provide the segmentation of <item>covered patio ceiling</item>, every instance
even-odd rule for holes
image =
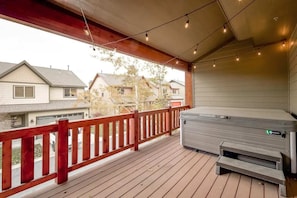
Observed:
[[[222,0],[152,0],[148,1],[142,0],[56,0],[47,1],[27,0],[18,1],[13,0],[0,0],[0,17],[15,21],[86,42],[111,49],[116,48],[118,51],[186,71],[192,63],[197,61],[234,39],[240,41],[250,39],[255,47],[283,41],[289,38],[297,21],[296,13],[297,5],[297,0]],[[83,31],[86,25],[83,15],[84,14],[92,36],[86,35]],[[184,27],[189,20],[189,28]],[[224,26],[228,32],[223,32]],[[149,40],[145,41],[148,34]],[[176,65],[176,60],[180,61]]]

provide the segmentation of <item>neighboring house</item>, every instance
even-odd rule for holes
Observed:
[[[45,124],[52,123],[61,118],[68,118],[69,120],[82,119],[89,116],[89,103],[81,103],[77,101],[78,94],[83,93],[86,86],[74,73],[68,70],[64,70],[32,66],[25,61],[18,64],[6,63],[0,62],[0,130],[20,127],[40,125]]]
[[[185,105],[184,99],[185,97],[185,87],[184,82],[175,80],[174,80],[169,81],[169,82],[171,89],[170,106],[172,106],[172,107]]]
[[[151,86],[144,77],[138,77],[134,79],[130,79],[130,81],[136,81],[134,82],[129,82],[129,77],[125,75],[121,75],[101,73],[97,73],[93,80],[90,84],[89,89],[90,93],[97,96],[97,100],[100,100],[100,104],[91,107],[91,114],[96,117],[102,115],[113,115],[123,113],[127,113],[132,111],[136,109],[140,110],[149,109],[151,104],[153,103],[156,97],[155,97]]]
[[[165,81],[161,83],[161,88],[159,94],[159,96],[166,99],[167,106],[175,107],[184,105],[185,91],[185,89],[184,82],[175,80],[170,80],[172,81],[166,82]]]

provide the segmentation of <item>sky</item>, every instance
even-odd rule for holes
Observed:
[[[1,19],[0,20],[0,62],[18,63],[25,60],[32,66],[50,67],[54,68],[67,70],[69,65],[69,69],[73,72],[87,85],[95,77],[96,73],[113,73],[114,69],[111,63],[102,61],[98,58],[94,58],[94,55],[99,56],[99,52],[94,52],[89,44],[88,44],[51,33],[27,26]],[[184,75],[182,71],[168,68],[168,72],[165,78],[167,81],[172,80],[177,80],[184,81]]]

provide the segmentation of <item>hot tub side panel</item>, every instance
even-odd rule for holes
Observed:
[[[219,146],[222,141],[226,141],[251,145],[254,145],[261,148],[278,151],[284,154],[284,162],[286,169],[290,170],[290,162],[289,158],[290,152],[290,148],[289,133],[284,137],[277,135],[270,135],[266,134],[266,129],[280,130],[284,127],[279,125],[278,123],[265,120],[254,120],[234,118],[224,119],[207,118],[203,118],[195,116],[187,115],[189,116],[181,116],[181,122],[182,126],[181,143],[184,146],[216,154],[219,154]],[[280,124],[283,125],[284,123]]]

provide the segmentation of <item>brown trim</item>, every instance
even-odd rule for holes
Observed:
[[[189,68],[186,72],[185,70],[185,105],[190,105],[188,106],[193,107],[193,83],[192,79],[193,77],[191,67],[189,64]]]

